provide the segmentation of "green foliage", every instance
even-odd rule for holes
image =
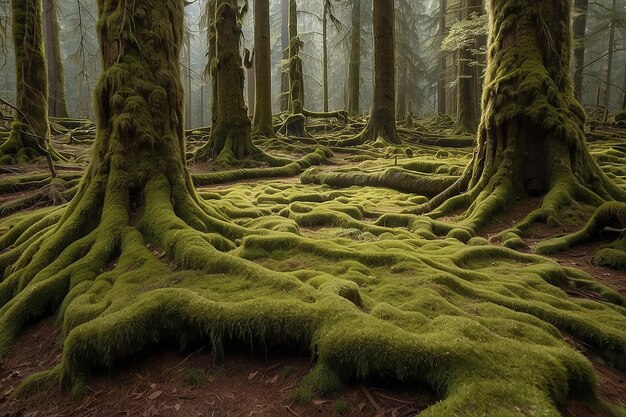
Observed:
[[[442,51],[449,52],[454,52],[465,49],[473,50],[478,53],[485,51],[476,51],[476,40],[481,37],[486,37],[488,34],[488,16],[484,14],[473,13],[468,19],[460,20],[451,26],[448,34],[444,40],[441,47]]]

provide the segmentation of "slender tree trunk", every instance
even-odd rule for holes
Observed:
[[[328,75],[328,24],[329,4],[327,0],[324,0],[323,13],[323,34],[322,32],[323,40],[323,111],[328,113],[329,109],[329,98]]]
[[[270,41],[270,23],[269,0],[255,0],[254,7],[255,66],[256,90],[253,134],[268,137],[274,137],[272,114],[271,68]]]
[[[476,82],[474,78],[476,73],[470,64],[474,60],[474,56],[470,49],[464,49],[459,50],[457,89],[457,120],[455,129],[455,133],[459,134],[464,133],[475,133],[478,121],[475,110],[475,90]],[[461,0],[460,19],[465,20],[469,18],[471,13],[480,11],[480,0]]]
[[[373,4],[374,50],[374,103],[371,116],[368,125],[362,135],[365,140],[374,140],[381,139],[390,143],[401,143],[396,133],[395,112],[395,14],[394,0],[376,0]]]
[[[255,109],[256,85],[255,69],[254,62],[256,61],[256,57],[254,54],[251,59],[252,61],[252,65],[246,68],[247,106],[248,104],[248,114],[251,119],[253,118]]]
[[[360,114],[360,87],[361,41],[361,0],[352,0],[352,6],[351,21],[352,25],[351,32],[350,59],[349,65],[348,88],[348,105],[347,107],[349,116],[355,116]]]
[[[299,52],[302,46],[301,41],[298,36],[298,26],[297,5],[296,0],[290,0],[289,17],[289,35],[290,39],[289,54],[289,69],[290,91],[290,98],[289,109],[291,114],[300,113],[304,107],[304,86],[302,61],[299,56]],[[296,100],[298,105],[294,107]]]
[[[58,0],[44,0],[44,26],[45,48],[48,70],[49,92],[48,103],[49,101],[48,112],[49,116],[67,118],[68,114],[64,78],[63,65],[61,56],[60,37],[60,30],[58,16]]]
[[[439,53],[439,76],[437,93],[438,101],[438,112],[441,114],[447,114],[446,103],[446,96],[447,92],[446,83],[446,79],[447,67],[445,54],[441,50]],[[446,35],[447,30],[446,25],[447,0],[440,0],[439,35],[440,42],[442,42]]]
[[[407,115],[407,109],[406,102],[407,104],[408,74],[408,67],[406,62],[403,58],[400,64],[400,68],[398,80],[396,106],[396,120],[404,120]]]
[[[192,109],[193,105],[192,94],[192,81],[191,58],[191,34],[188,28],[186,28],[185,33],[185,43],[184,54],[185,60],[184,77],[186,94],[185,115],[185,124],[187,129],[192,129]]]
[[[612,6],[611,10],[613,14],[612,19],[610,24],[608,44],[607,64],[606,77],[606,82],[605,86],[603,102],[608,112],[610,104],[612,73],[613,62],[615,43],[615,27],[616,23],[615,14],[617,10],[617,0],[613,0]]]
[[[290,94],[289,67],[289,46],[290,42],[289,29],[290,0],[281,0],[281,17],[282,21],[281,26],[281,41],[283,64],[281,70],[281,111],[285,111],[289,110]]]
[[[213,127],[217,121],[218,113],[218,98],[217,67],[217,50],[216,19],[217,0],[207,0],[208,30],[208,50],[209,72],[211,79],[211,123]]]
[[[573,26],[574,36],[574,48],[575,70],[574,79],[575,97],[580,101],[582,101],[583,82],[583,69],[585,62],[585,41],[587,22],[588,0],[575,0],[575,6],[577,14],[574,20]]]
[[[16,84],[16,110],[9,139],[0,146],[0,164],[23,163],[47,154],[45,141],[49,137],[48,108],[48,88],[47,71],[43,40],[43,8],[41,0],[11,0],[12,31],[14,47]]]

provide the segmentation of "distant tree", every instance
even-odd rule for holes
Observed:
[[[43,6],[41,0],[11,0],[12,27],[17,87],[14,120],[9,138],[0,147],[0,164],[21,163],[31,161],[48,154],[46,141],[50,134],[48,118],[48,86],[47,71],[43,40]]]
[[[254,18],[255,58],[254,63],[255,67],[256,87],[253,134],[268,137],[274,137],[272,113],[271,76],[270,45],[270,25],[269,0],[254,0]]]
[[[58,0],[44,0],[44,27],[45,49],[47,61],[48,73],[49,94],[48,101],[48,112],[49,116],[60,117],[69,117],[67,106],[65,85],[64,68],[61,53],[60,34]]]
[[[588,0],[575,0],[575,10],[573,31],[574,33],[574,47],[575,69],[574,81],[575,95],[578,100],[581,100],[582,96],[583,76],[583,70],[585,62],[585,40],[587,25]]]
[[[347,110],[349,115],[354,116],[360,114],[360,93],[361,71],[361,0],[351,0],[351,26],[349,67],[348,84],[348,101]]]
[[[230,164],[235,160],[241,160],[258,155],[258,149],[253,145],[251,137],[251,124],[244,98],[244,78],[243,61],[240,51],[241,30],[240,19],[240,10],[236,2],[229,0],[217,0],[215,5],[216,57],[212,60],[211,68],[217,89],[216,118],[211,130],[209,142],[196,152],[196,159],[215,159],[221,163]]]
[[[374,103],[369,121],[365,129],[358,137],[358,141],[379,139],[391,143],[401,143],[396,131],[395,112],[395,38],[395,11],[394,0],[375,0],[373,4],[374,39]]]

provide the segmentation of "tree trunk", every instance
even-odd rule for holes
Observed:
[[[64,78],[63,65],[61,56],[60,37],[60,30],[58,16],[58,0],[44,0],[44,26],[45,48],[47,62],[49,87],[48,108],[48,115],[54,117],[68,118],[68,114]]]
[[[0,164],[23,163],[47,154],[45,142],[49,136],[48,109],[48,91],[47,72],[43,41],[43,8],[41,0],[11,0],[12,25],[15,61],[16,87],[16,109],[9,139],[0,146]]]
[[[210,235],[242,238],[241,232],[225,221],[225,217],[196,194],[186,166],[184,124],[184,95],[180,71],[180,53],[183,40],[183,1],[134,0],[132,10],[125,1],[98,0],[99,19],[98,30],[103,67],[103,72],[95,90],[96,123],[97,133],[91,160],[75,197],[68,206],[30,221],[40,236],[26,241],[24,251],[0,271],[1,292],[0,306],[17,308],[3,308],[0,317],[0,352],[4,353],[26,323],[49,309],[59,310],[63,299],[70,293],[83,297],[91,291],[96,298],[125,279],[123,274],[132,270],[132,282],[140,283],[173,271],[153,255],[150,244],[161,247],[179,268],[228,273],[233,263],[215,248],[228,238],[212,239]],[[105,360],[122,355],[118,342],[128,340],[125,353],[134,352],[154,340],[154,336],[130,340],[119,333],[129,329],[120,322],[110,326],[112,316],[98,308],[85,310],[81,301],[71,296],[65,300],[73,305],[58,316],[73,319],[64,321],[65,342],[63,365],[51,370],[55,380],[74,387],[76,394],[83,388],[85,367],[103,365]],[[35,57],[18,48],[19,61],[37,70],[27,73],[36,87],[45,87],[44,55],[41,47],[41,10],[36,1],[14,0],[16,39],[31,47]],[[161,320],[148,320],[136,309],[128,313],[135,317],[137,335],[150,325],[152,334],[165,336],[170,328]],[[45,119],[46,99],[42,89],[36,94],[39,119]],[[234,7],[221,5],[220,15],[233,24]],[[170,302],[188,305],[190,301],[170,294]],[[118,341],[107,346],[100,337]],[[23,78],[26,73],[19,67],[18,75]],[[108,273],[106,288],[100,286]],[[22,5],[28,6],[29,13],[23,13]],[[76,310],[86,312],[77,319]],[[155,311],[165,311],[159,303]],[[20,106],[27,103],[20,97]]]
[[[374,103],[371,116],[367,126],[362,135],[363,140],[376,140],[381,139],[390,143],[401,143],[396,133],[395,112],[395,22],[395,13],[394,0],[376,0],[373,4],[374,59]]]
[[[323,111],[327,113],[329,110],[329,98],[328,75],[328,14],[330,13],[328,0],[324,0],[323,4],[323,17],[322,21],[323,25],[323,31],[322,35],[323,39]]]
[[[290,42],[289,31],[289,22],[290,0],[281,0],[281,41],[283,64],[281,70],[281,111],[285,111],[289,110],[290,94],[289,69],[289,46]]]
[[[350,57],[349,67],[348,86],[348,105],[347,107],[349,116],[355,116],[360,114],[360,82],[361,44],[361,0],[352,0],[351,25],[352,23],[351,34]]]
[[[256,84],[255,67],[254,61],[255,63],[256,57],[253,52],[251,59],[251,63],[250,67],[246,67],[246,84],[247,90],[246,95],[247,97],[248,115],[252,120],[255,110]]]
[[[517,227],[516,232],[521,233],[534,222],[557,218],[561,210],[575,201],[598,205],[610,199],[626,199],[626,193],[610,180],[600,169],[588,151],[583,128],[586,114],[574,96],[570,73],[571,39],[571,0],[491,0],[489,9],[491,26],[482,119],[478,134],[478,146],[473,160],[460,180],[448,190],[429,202],[423,209],[427,211],[437,209],[432,215],[437,216],[462,208],[468,209],[461,223],[475,230],[483,226],[517,198],[526,195],[543,195],[541,206]]]
[[[585,41],[587,22],[588,0],[575,0],[575,4],[576,12],[578,13],[574,20],[573,28],[574,32],[574,48],[575,70],[574,81],[575,97],[582,102],[583,82],[583,70],[585,62]]]
[[[270,23],[269,0],[255,0],[254,5],[255,66],[256,88],[254,120],[253,134],[268,137],[274,137],[272,113],[271,69],[270,40]]]
[[[258,151],[251,142],[251,123],[247,113],[244,95],[244,76],[243,63],[240,50],[241,29],[239,23],[239,8],[232,5],[231,0],[218,0],[216,4],[216,49],[217,57],[214,61],[214,68],[217,87],[217,119],[212,128],[209,142],[196,153],[196,159],[216,159],[218,163],[230,164],[235,160],[241,160],[256,155]]]
[[[185,86],[185,123],[186,129],[192,129],[192,81],[191,58],[191,34],[188,27],[185,32],[184,62],[184,72],[183,70]]]
[[[476,82],[474,78],[476,73],[470,64],[475,58],[471,50],[463,48],[459,52],[457,87],[457,119],[455,129],[456,134],[468,133],[472,134],[476,133],[477,123],[477,118],[475,110],[475,88]],[[481,0],[461,0],[460,6],[460,19],[465,20],[469,18],[471,13],[480,11]]]
[[[208,30],[208,52],[209,72],[211,79],[211,125],[215,126],[218,115],[218,94],[217,69],[217,45],[216,41],[217,39],[215,22],[216,23],[216,0],[207,0]]]
[[[401,59],[398,81],[396,104],[396,120],[405,120],[407,113],[407,94],[408,84],[407,80],[408,76],[408,66],[405,60]]]
[[[607,63],[606,77],[603,101],[605,108],[609,111],[611,91],[612,73],[613,61],[615,45],[615,30],[616,20],[615,15],[617,11],[617,0],[613,0],[611,11],[612,15],[609,32]]]
[[[302,46],[302,43],[298,36],[298,29],[297,6],[296,0],[290,0],[289,19],[289,35],[290,39],[289,52],[289,71],[290,93],[290,100],[289,107],[290,113],[295,114],[301,113],[304,106],[304,85],[302,60],[299,56],[299,52]],[[297,104],[294,109],[294,103]]]
[[[438,114],[447,114],[446,107],[446,77],[447,69],[446,58],[444,52],[440,50],[439,53],[439,77],[437,90],[438,104]],[[440,0],[439,35],[440,42],[443,42],[447,31],[446,24],[447,0]]]

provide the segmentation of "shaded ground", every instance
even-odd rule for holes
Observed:
[[[426,391],[415,393],[402,386],[383,389],[374,384],[367,387],[363,385],[355,386],[333,396],[318,398],[303,404],[291,398],[298,387],[301,379],[310,369],[310,359],[293,355],[263,359],[248,355],[230,355],[222,361],[214,361],[211,356],[200,349],[190,353],[178,354],[168,351],[153,352],[138,362],[128,364],[122,371],[96,377],[89,384],[88,392],[83,399],[76,399],[56,389],[40,393],[20,401],[12,396],[15,386],[30,373],[46,369],[58,362],[61,352],[59,341],[60,330],[52,318],[47,318],[34,326],[25,333],[19,342],[0,363],[0,416],[58,417],[65,416],[184,416],[188,417],[213,416],[368,416],[409,416],[425,408],[434,401],[433,394]],[[196,374],[202,375],[198,386],[191,385]]]
[[[292,398],[305,374],[311,370],[310,358],[291,354],[268,358],[230,352],[223,361],[214,361],[210,354],[201,350],[177,354],[170,349],[151,352],[136,363],[128,362],[122,368],[90,380],[87,396],[76,400],[56,389],[22,400],[13,398],[13,390],[23,378],[35,372],[52,368],[60,359],[60,330],[51,317],[32,325],[7,355],[0,360],[0,416],[200,416],[380,416],[409,417],[432,404],[436,399],[430,391],[371,381],[366,386],[353,386],[339,393],[302,404]],[[300,234],[318,240],[345,238],[357,241],[378,241],[378,237],[353,229],[357,221],[371,226],[382,214],[399,213],[415,205],[414,196],[378,187],[353,187],[336,191],[328,186],[302,185],[298,176],[256,180],[241,180],[198,189],[228,207],[286,217],[296,223]],[[439,140],[422,138],[404,145],[412,150],[394,153],[394,149],[373,147],[351,152],[335,152],[331,165],[322,166],[323,171],[358,167],[366,171],[417,161],[459,167],[469,160],[471,148],[452,149],[448,146],[432,146]],[[626,406],[625,373],[606,366],[590,347],[568,335],[563,335],[570,345],[589,358],[597,376],[599,397],[613,404]],[[564,266],[581,269],[626,297],[626,273],[595,266],[591,262],[593,252],[601,243],[575,247],[552,257]],[[482,237],[492,238],[522,219],[540,203],[540,199],[524,199],[482,231]],[[326,271],[327,265],[316,264],[319,260],[305,258],[308,253],[291,259],[261,257],[254,261],[274,270],[294,271],[308,268]],[[529,245],[520,252],[529,252],[536,243],[547,238],[576,230],[582,223],[571,222],[555,228],[544,225],[534,227],[525,241]],[[611,146],[612,142],[592,144],[592,148],[607,173],[620,180],[626,178],[621,158],[603,153],[602,148]],[[565,408],[570,417],[602,416],[586,404],[573,401]],[[0,205],[35,194],[37,187],[0,194]],[[298,157],[314,148],[282,150],[279,144],[267,140],[265,150],[280,149],[282,156]],[[596,292],[564,290],[571,297],[599,301]],[[373,268],[362,278],[361,291],[367,294],[367,282],[376,283],[378,271]],[[27,168],[15,167],[14,175],[46,171],[45,163]],[[86,155],[86,146],[60,145],[61,151]],[[191,165],[191,173],[203,173],[214,168],[208,163]],[[85,166],[80,159],[76,164],[60,165],[59,172],[79,170]],[[342,215],[336,224],[315,223],[338,213]],[[247,227],[257,219],[241,217],[234,221]],[[467,267],[487,270],[489,266],[475,264]],[[191,385],[192,379],[201,382],[197,388]]]

